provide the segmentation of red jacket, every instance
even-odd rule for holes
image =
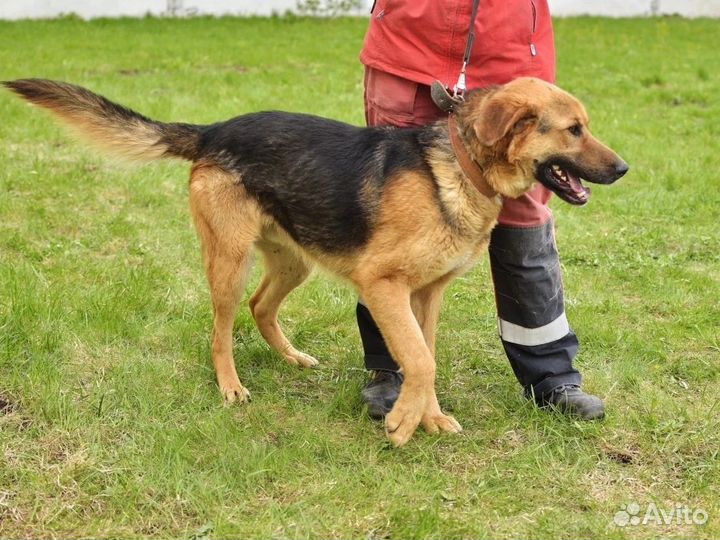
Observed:
[[[462,63],[472,8],[472,0],[376,0],[360,59],[367,66],[427,85],[437,78],[451,89],[455,85]],[[555,55],[552,25],[547,0],[481,0],[475,24],[475,38],[467,73],[467,87],[471,88],[504,83],[521,76],[534,76],[551,82],[555,81]]]

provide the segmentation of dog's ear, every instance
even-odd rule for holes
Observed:
[[[489,147],[494,145],[503,138],[510,133],[517,134],[534,124],[538,118],[536,113],[527,103],[520,103],[498,96],[489,98],[483,105],[474,125],[476,136],[481,144]]]

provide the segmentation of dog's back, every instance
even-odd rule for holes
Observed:
[[[381,192],[386,181],[396,177],[396,173],[403,170],[421,171],[428,168],[424,158],[423,130],[400,130],[392,128],[360,128],[339,122],[309,115],[278,112],[264,112],[245,115],[209,127],[202,133],[201,154],[224,168],[237,174],[246,190],[300,245],[318,248],[328,253],[357,248],[367,241]],[[428,169],[428,178],[433,178]]]

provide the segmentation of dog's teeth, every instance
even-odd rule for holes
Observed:
[[[567,172],[558,165],[552,165],[552,169],[553,173],[557,179],[563,182],[567,183],[570,181]]]

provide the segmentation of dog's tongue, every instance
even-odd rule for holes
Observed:
[[[575,175],[568,171],[566,171],[567,179],[568,177],[568,182],[573,191],[580,196],[584,196],[586,193],[586,189],[582,184],[579,177]]]

